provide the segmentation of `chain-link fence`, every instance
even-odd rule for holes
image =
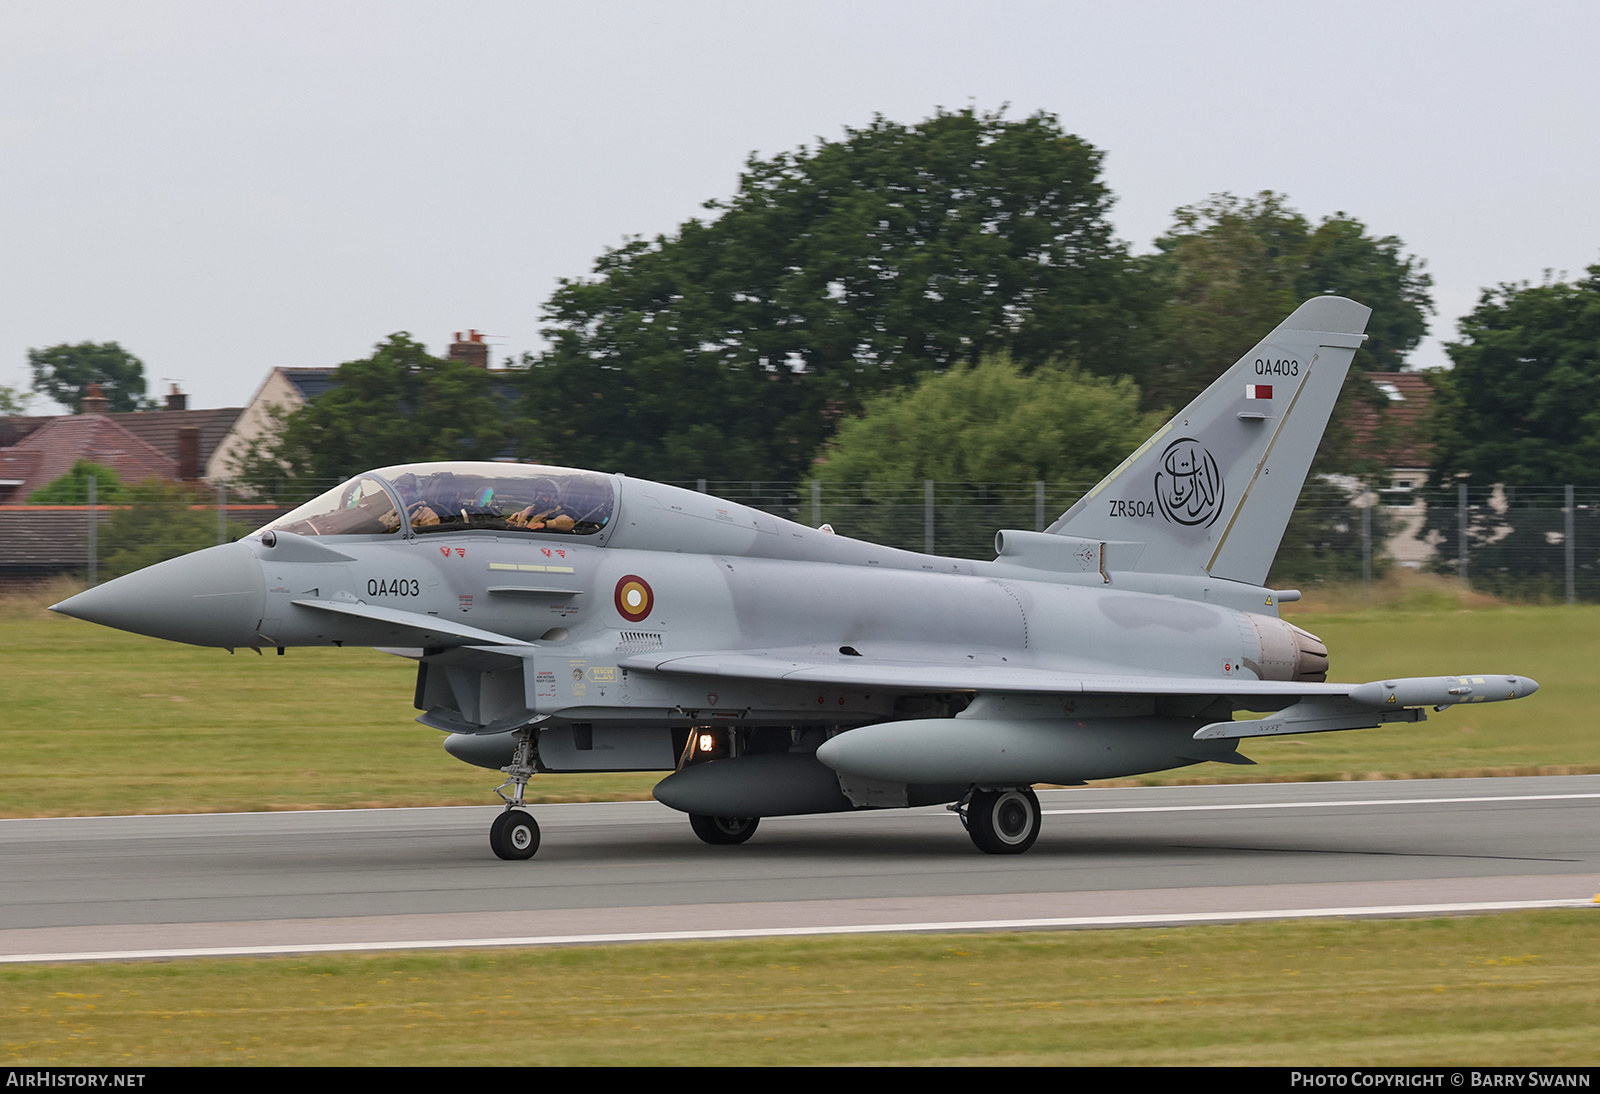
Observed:
[[[1448,575],[1465,587],[1513,599],[1600,602],[1600,487],[1581,486],[1368,490],[1359,484],[1322,481],[1307,484],[1289,522],[1269,583],[1277,587],[1308,587],[1378,581],[1394,565]],[[861,482],[847,483],[700,480],[675,483],[808,525],[830,524],[837,533],[905,549],[974,560],[994,557],[994,533],[1001,528],[1043,530],[1088,490],[1090,483]],[[6,507],[0,515],[0,574],[76,571],[94,581],[248,533],[334,485],[333,481],[287,485],[279,491],[242,498],[223,484],[204,488],[172,487],[113,506]]]
[[[1452,489],[1417,491],[1414,506],[1424,512],[1417,535],[1434,549],[1427,565],[1437,572],[1454,575],[1465,587],[1512,599],[1563,600],[1568,603],[1600,601],[1600,487],[1583,486],[1527,487],[1472,487],[1462,484]]]

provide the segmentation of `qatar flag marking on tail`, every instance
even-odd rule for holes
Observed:
[[[1248,384],[1246,387],[1246,399],[1271,399],[1273,396],[1273,385]]]

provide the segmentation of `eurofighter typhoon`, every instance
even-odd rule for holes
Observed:
[[[163,639],[215,647],[373,645],[417,660],[415,704],[453,757],[506,774],[489,845],[503,859],[528,859],[539,847],[539,827],[523,805],[527,781],[543,772],[669,771],[653,792],[709,844],[742,844],[763,817],[948,803],[982,852],[1021,854],[1038,838],[1042,815],[1032,784],[1072,784],[1207,763],[1248,764],[1239,743],[1261,736],[1355,729],[1425,719],[1426,709],[1521,698],[1538,687],[1524,676],[1480,674],[1328,684],[1328,651],[1317,637],[1279,618],[1278,605],[1299,595],[1263,585],[1371,309],[1341,297],[1308,300],[1044,532],[999,530],[992,562],[945,558],[857,541],[684,489],[618,475],[551,466],[458,462],[388,466],[356,477],[245,538],[128,574],[53,606],[63,614]]]

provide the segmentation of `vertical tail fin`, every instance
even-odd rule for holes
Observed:
[[[1309,299],[1053,524],[1048,532],[1094,540],[1144,542],[1135,569],[1145,572],[1209,575],[1258,585],[1264,582],[1355,352],[1362,342],[1371,309],[1345,298],[1328,296]]]

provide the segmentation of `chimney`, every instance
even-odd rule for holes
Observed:
[[[456,332],[454,341],[450,346],[448,357],[453,360],[460,360],[474,367],[487,369],[489,364],[488,346],[484,341],[484,335],[473,328],[468,330],[464,338],[461,332]]]
[[[103,390],[100,384],[96,382],[92,382],[87,385],[82,402],[81,413],[85,415],[104,415],[108,413],[110,400],[103,395]]]
[[[180,426],[177,437],[178,459],[178,478],[184,481],[194,481],[200,478],[200,430],[197,425]]]
[[[187,409],[187,395],[181,392],[176,383],[171,383],[168,395],[166,396],[165,409],[171,411],[183,411]]]

